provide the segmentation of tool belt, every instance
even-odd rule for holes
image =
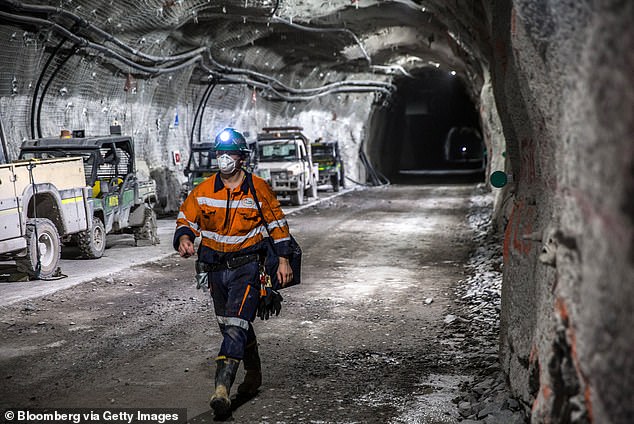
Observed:
[[[205,264],[209,271],[218,271],[228,269],[234,269],[252,262],[260,262],[260,255],[256,253],[251,254],[233,257],[227,260],[218,263],[210,264]]]

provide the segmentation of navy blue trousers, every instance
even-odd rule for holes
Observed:
[[[223,339],[218,356],[232,358],[239,360],[243,359],[245,346],[253,342],[256,338],[252,323],[255,318],[260,296],[259,265],[256,261],[236,268],[210,272],[209,276],[211,284],[211,294],[217,319]]]

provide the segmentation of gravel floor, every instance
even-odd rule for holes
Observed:
[[[491,197],[473,184],[416,186],[396,185],[348,193],[323,204],[303,210],[289,218],[291,228],[304,249],[303,284],[283,291],[285,299],[281,316],[255,323],[264,365],[264,384],[256,397],[246,399],[234,396],[233,423],[454,423],[480,419],[488,423],[523,423],[524,408],[507,395],[497,362],[497,344],[501,255],[499,242],[488,235]],[[185,407],[192,423],[214,421],[208,403],[214,372],[213,363],[220,340],[208,294],[196,290],[193,280],[193,262],[173,255],[159,261],[135,267],[38,298],[1,308],[0,351],[0,406],[4,408],[69,407],[114,408]]]

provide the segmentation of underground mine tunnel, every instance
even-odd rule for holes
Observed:
[[[224,127],[238,128],[253,146],[264,127],[298,126],[308,140],[337,141],[345,170],[346,193],[329,201],[337,209],[329,224],[350,213],[371,227],[378,207],[397,208],[409,202],[419,208],[417,219],[392,208],[414,238],[427,221],[442,222],[457,210],[451,202],[465,187],[488,199],[487,249],[500,257],[488,257],[492,275],[501,275],[495,352],[486,364],[499,368],[513,414],[533,423],[630,423],[634,414],[634,344],[630,327],[634,319],[634,61],[634,2],[611,0],[565,2],[528,0],[460,1],[428,0],[404,1],[165,0],[129,1],[65,0],[0,0],[0,110],[1,162],[14,163],[30,140],[49,139],[78,141],[114,134],[132,138],[137,178],[156,182],[156,196],[148,213],[170,221],[169,232],[183,198],[184,172],[196,147],[211,142]],[[51,322],[35,317],[62,306],[55,302],[30,304],[14,293],[34,287],[49,297],[63,279],[40,287],[37,281],[3,284],[3,321],[7,326],[2,350],[3,393],[40,381],[19,379],[27,356],[65,349],[82,357],[66,340],[76,332],[27,344],[26,336],[44,337]],[[33,212],[11,188],[16,178],[0,175],[0,254],[19,251],[25,243],[20,231]],[[486,240],[458,231],[465,219],[444,224],[444,232],[462,237],[451,240],[449,255],[464,247],[476,251]],[[485,408],[466,396],[454,406],[462,412],[446,419],[488,422]],[[322,264],[316,243],[305,246],[304,267],[343,267],[344,256]],[[385,352],[333,355],[348,364],[377,360],[398,367]],[[3,409],[18,406],[46,407],[35,394],[13,395]],[[73,383],[65,379],[46,396],[57,396],[55,405],[67,405]],[[325,404],[321,422],[345,422],[332,417],[347,404],[340,399]],[[122,316],[116,300],[80,306],[106,319],[95,307]],[[398,419],[367,413],[361,422],[441,422],[422,419]],[[426,245],[408,246],[405,232],[389,246],[411,255]],[[437,209],[425,207],[439,184],[454,185],[437,201]],[[84,273],[115,256],[115,249],[109,248],[102,259],[80,263]],[[313,397],[327,364],[302,386]],[[105,287],[133,290],[137,280],[126,285],[104,273]],[[445,305],[430,296],[408,306],[414,310]],[[386,237],[401,233],[394,222],[375,229]],[[98,365],[106,368],[114,346],[101,346],[103,355]],[[288,219],[299,222],[322,219],[301,211]],[[359,238],[334,243],[327,251],[345,250]],[[160,267],[165,273],[182,265],[172,257]],[[374,206],[361,207],[376,195],[400,195],[406,199],[374,198]],[[447,314],[447,325],[464,325],[456,314]],[[408,340],[430,331],[413,325]],[[148,375],[158,393],[166,387],[156,376]],[[78,406],[117,405],[105,396],[101,401]],[[444,177],[432,180],[404,178],[440,174]],[[173,256],[169,239],[157,246]],[[474,177],[456,186],[456,174]],[[296,356],[317,355],[309,346]],[[277,375],[279,381],[293,381],[293,375]],[[307,326],[318,318],[297,318]],[[289,303],[308,307],[288,294]],[[286,423],[300,420],[289,413]],[[262,422],[275,421],[271,412]],[[362,284],[351,291],[363,294]],[[14,165],[0,165],[7,173]]]

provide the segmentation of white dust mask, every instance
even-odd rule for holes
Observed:
[[[218,157],[218,162],[219,168],[221,173],[226,174],[230,174],[234,172],[236,168],[236,161],[229,155],[225,153]]]

